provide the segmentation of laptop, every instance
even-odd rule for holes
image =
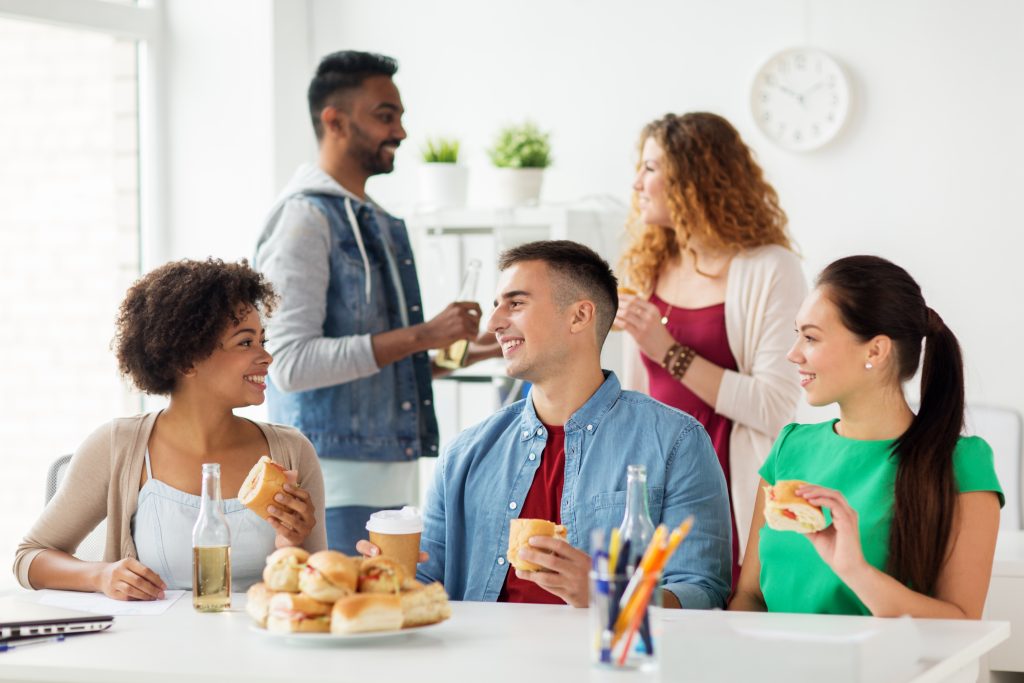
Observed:
[[[3,596],[0,600],[0,644],[20,639],[62,634],[68,635],[102,631],[112,627],[113,617],[109,615],[98,615],[39,604]]]

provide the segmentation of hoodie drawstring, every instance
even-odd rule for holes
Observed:
[[[351,225],[363,263],[364,269],[364,288],[367,305],[370,303],[371,289],[371,278],[369,261],[362,237],[360,227],[353,209],[351,199],[347,197],[345,199],[345,207],[346,213]]]

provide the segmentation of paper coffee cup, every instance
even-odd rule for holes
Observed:
[[[423,527],[423,521],[418,509],[412,506],[406,506],[399,510],[386,510],[373,513],[365,526],[369,534],[369,540],[381,550],[381,556],[390,558],[403,566],[410,578],[415,577],[420,548],[420,540]]]

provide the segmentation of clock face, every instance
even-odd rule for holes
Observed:
[[[751,90],[751,110],[757,124],[765,135],[778,144],[789,149],[802,151],[816,149],[830,140],[838,133],[848,114],[850,101],[850,91],[848,81],[837,63],[826,54],[818,50],[797,48],[780,52],[768,60],[756,75]]]

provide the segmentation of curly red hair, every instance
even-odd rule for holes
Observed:
[[[679,115],[669,114],[646,125],[640,135],[639,148],[652,137],[664,151],[664,167],[667,178],[667,200],[673,226],[648,225],[641,222],[635,193],[628,225],[630,240],[621,261],[625,281],[638,290],[651,291],[663,265],[686,249],[695,254],[690,244],[692,239],[709,248],[735,251],[770,244],[793,248],[786,228],[788,219],[779,204],[778,197],[736,129],[723,117],[704,111]]]

